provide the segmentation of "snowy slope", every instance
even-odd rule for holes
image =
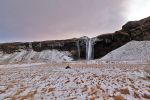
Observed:
[[[129,61],[133,60],[140,61],[145,61],[150,58],[150,41],[132,41],[119,48],[109,53],[105,56],[102,58],[100,59],[103,60],[112,60],[125,61]]]
[[[32,50],[26,51],[28,50],[21,50],[21,52],[16,52],[12,54],[6,54],[0,53],[0,62],[2,63],[6,63],[4,62],[8,63],[21,62],[46,62],[44,61],[57,62],[70,61],[73,59],[70,57],[68,57],[72,55],[69,52],[65,51],[64,52],[56,50],[45,50],[40,52],[36,52]]]

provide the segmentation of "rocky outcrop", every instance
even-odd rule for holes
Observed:
[[[121,46],[130,41],[130,36],[127,34],[123,32],[117,32],[113,33],[101,35],[97,37],[97,41],[95,42],[94,49],[94,58],[96,59],[104,56],[111,51]]]
[[[150,40],[150,17],[137,21],[132,21],[128,22],[124,25],[123,25],[121,30],[117,31],[114,33],[106,34],[97,36],[97,40],[98,39],[95,43],[94,48],[94,58],[100,58],[104,56],[108,53],[115,49],[116,49],[130,41],[133,40],[139,41]]]
[[[94,59],[100,58],[104,56],[108,53],[115,49],[116,49],[130,41],[133,40],[141,41],[142,40],[150,40],[150,17],[137,21],[131,21],[122,26],[122,29],[113,33],[106,34],[100,35],[96,37],[92,38],[94,39],[94,43],[92,43],[92,45],[93,49],[91,49],[93,54],[92,53]],[[33,51],[40,52],[44,50],[50,50],[55,49],[59,51],[69,51],[72,55],[72,56],[75,60],[80,59],[86,59],[87,49],[86,51],[87,45],[87,41],[90,40],[88,37],[82,37],[80,38],[76,38],[64,40],[54,40],[50,41],[32,42],[27,42],[23,43],[19,42],[13,43],[6,43],[0,44],[0,51],[4,53],[5,54],[10,54],[16,52],[20,52],[20,50],[26,50],[33,49]]]
[[[125,32],[129,34],[132,40],[140,40],[138,41],[145,40],[150,40],[150,17],[143,19],[139,21],[131,21],[127,23],[123,26],[121,31]]]
[[[86,55],[86,42],[85,42],[87,38],[88,37],[83,37],[79,38],[76,38],[64,40],[54,40],[48,41],[32,42],[28,42],[22,43],[24,42],[7,43],[0,44],[0,51],[4,53],[5,54],[11,54],[15,52],[19,52],[23,50],[28,50],[32,49],[33,51],[40,52],[44,50],[52,50],[65,51],[69,51],[72,55],[72,56],[75,60],[78,59],[85,59]]]

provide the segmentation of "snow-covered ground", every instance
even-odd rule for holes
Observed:
[[[104,63],[94,64],[78,63],[73,63],[55,64],[44,64],[42,63],[26,65],[14,65],[16,68],[12,67],[13,65],[7,65],[6,68],[4,64],[0,66],[0,100],[25,100],[23,99],[30,100],[150,100],[150,80],[145,75],[143,70],[144,66],[133,64],[127,64],[123,63],[115,64],[108,64]],[[72,69],[64,69],[69,64]]]
[[[147,60],[150,60],[150,41],[132,41],[128,43],[117,49],[112,51],[113,52],[108,53],[107,55],[100,59],[103,60],[105,60],[114,61],[112,60],[117,61],[129,61],[134,62],[132,61],[137,62],[147,62]]]
[[[71,55],[70,53],[66,51],[50,50],[44,50],[40,52],[36,52],[32,50],[20,50],[20,52],[16,52],[11,54],[2,54],[4,53],[0,52],[0,63],[18,63],[22,62],[26,63],[35,62],[62,62],[74,60],[70,57]]]

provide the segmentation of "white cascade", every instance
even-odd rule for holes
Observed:
[[[92,59],[93,49],[93,42],[91,38],[89,38],[88,40],[87,38],[86,45],[86,58],[87,60],[91,60]]]
[[[32,42],[29,42],[29,49],[32,49]]]

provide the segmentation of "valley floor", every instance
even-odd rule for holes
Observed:
[[[36,64],[24,64],[4,65],[0,65],[0,100],[56,100],[150,100],[150,79],[145,76],[142,65],[130,64],[102,64],[87,64],[69,63],[70,69],[64,69],[68,65],[67,63],[61,64],[49,64],[40,63]]]

